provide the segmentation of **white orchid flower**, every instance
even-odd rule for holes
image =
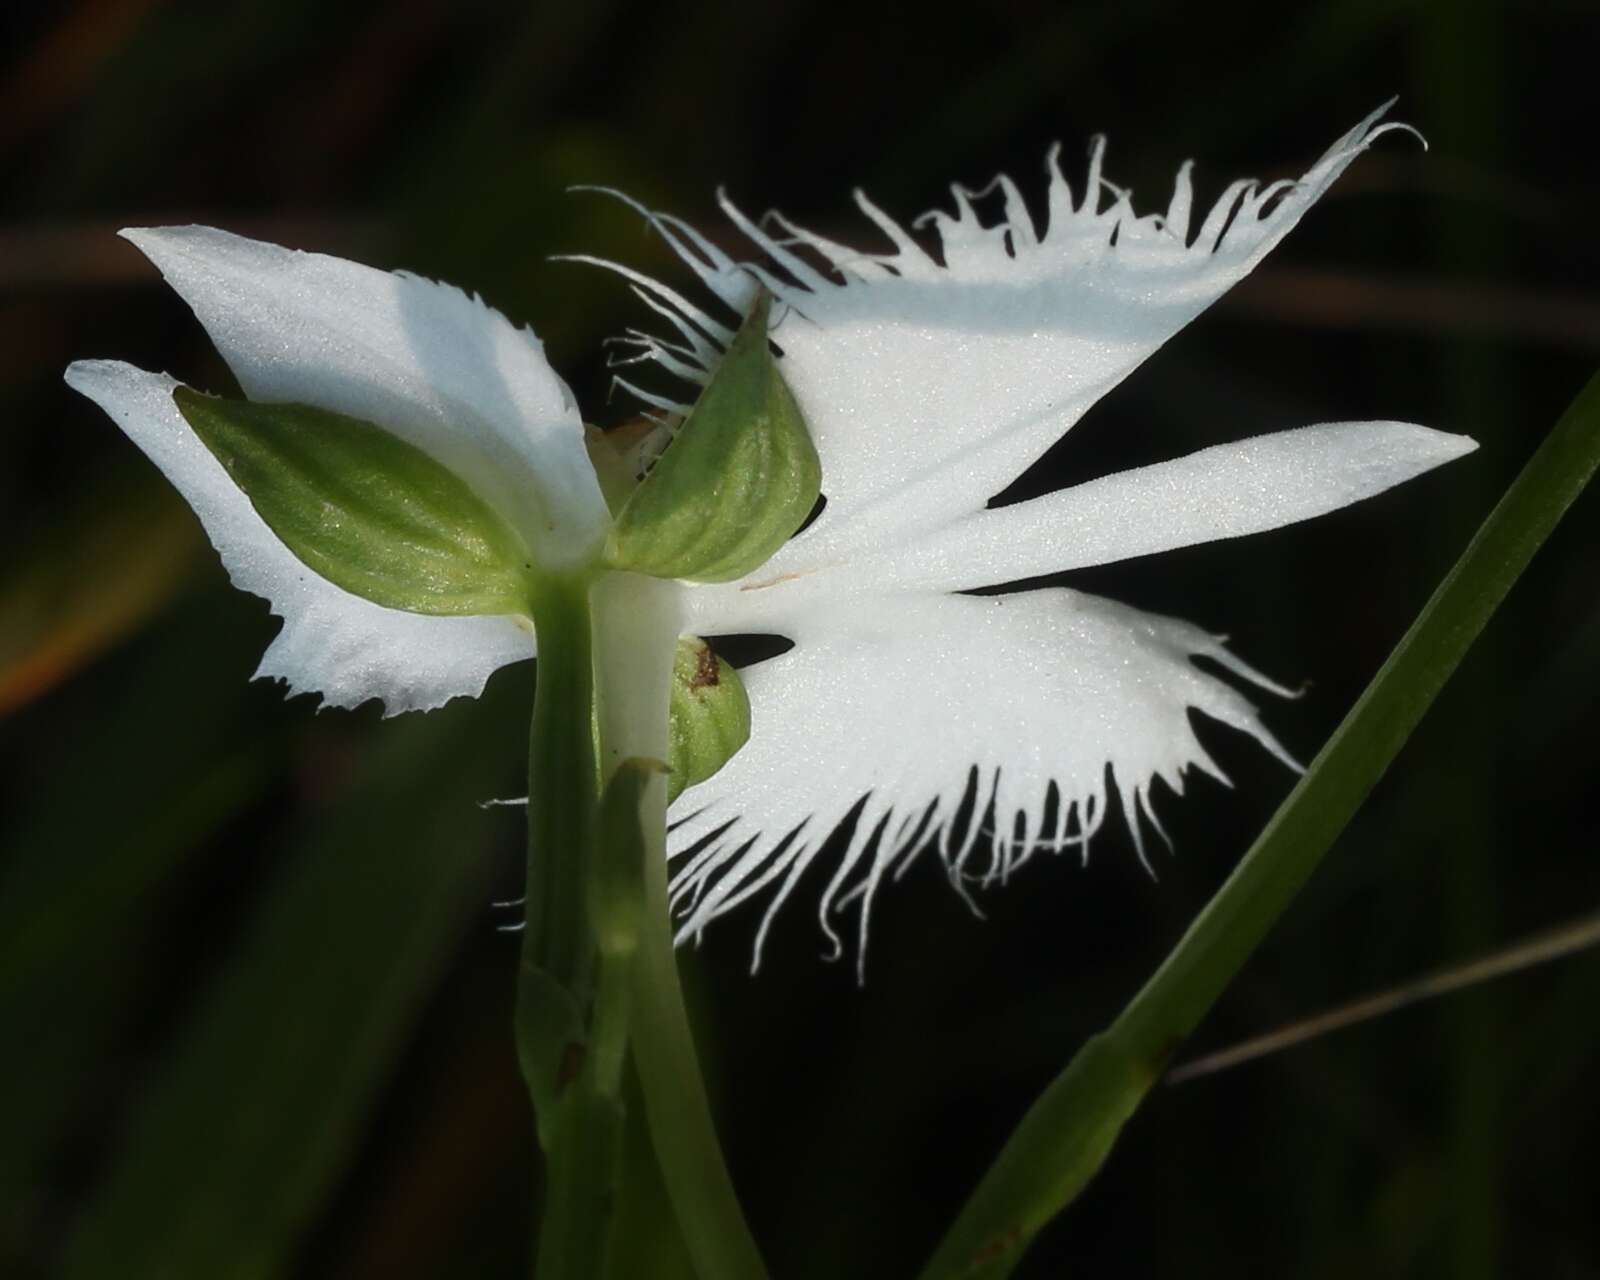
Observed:
[[[967,591],[1289,525],[1376,494],[1475,448],[1468,439],[1398,422],[1337,422],[1224,444],[994,510],[986,505],[1140,363],[1256,265],[1355,158],[1389,128],[1377,111],[1344,136],[1297,182],[1232,184],[1203,218],[1193,217],[1189,164],[1181,168],[1165,214],[1141,216],[1102,176],[1098,141],[1077,199],[1050,153],[1047,222],[1037,227],[1009,178],[978,194],[954,188],[955,212],[925,215],[939,236],[937,257],[858,192],[857,204],[892,247],[878,254],[848,249],[778,219],[775,235],[721,202],[754,258],[745,262],[671,217],[647,215],[731,318],[747,312],[760,286],[775,298],[772,338],[822,464],[822,515],[757,569],[729,583],[673,585],[684,631],[699,635],[764,632],[790,639],[794,648],[745,670],[752,736],[729,764],[677,800],[671,846],[682,940],[755,895],[770,896],[756,945],[831,833],[855,812],[855,828],[822,892],[818,917],[833,942],[838,910],[859,899],[861,946],[877,888],[921,849],[935,848],[956,885],[1004,880],[1038,849],[1084,851],[1116,797],[1141,848],[1155,778],[1180,791],[1190,766],[1223,778],[1193,731],[1191,709],[1244,731],[1293,767],[1244,694],[1192,662],[1205,656],[1257,687],[1287,695],[1198,627],[1061,587],[977,596]],[[611,518],[586,452],[579,410],[533,337],[481,302],[445,285],[192,227],[125,232],[191,306],[252,401],[294,401],[374,421],[452,470],[503,518],[545,568],[600,566]],[[376,697],[393,713],[479,693],[491,671],[535,652],[527,621],[510,616],[427,616],[379,606],[317,576],[276,537],[173,405],[174,380],[110,361],[73,364],[67,381],[103,407],[193,504],[237,586],[266,598],[285,623],[257,672],[346,708]],[[708,381],[734,334],[729,324],[662,283],[610,262],[674,328],[672,341],[632,333],[638,356],[692,386]],[[987,222],[972,201],[995,194],[1002,215]],[[667,414],[686,405],[639,390]]]

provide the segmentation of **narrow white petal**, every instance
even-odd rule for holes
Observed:
[[[171,396],[177,381],[118,362],[86,361],[73,364],[65,375],[68,384],[102,407],[168,478],[195,510],[236,586],[266,599],[285,624],[264,656],[257,675],[285,680],[292,693],[319,692],[330,706],[352,707],[372,698],[381,699],[388,713],[434,708],[457,696],[478,694],[495,668],[533,655],[533,636],[508,617],[433,617],[387,609],[346,592],[308,569],[279,541],[177,411]]]
[[[886,876],[932,841],[959,887],[1003,881],[1040,847],[1083,853],[1115,793],[1141,843],[1150,786],[1158,776],[1179,792],[1190,765],[1222,777],[1194,734],[1188,712],[1195,709],[1246,732],[1292,765],[1244,695],[1191,662],[1194,655],[1226,660],[1233,670],[1272,689],[1200,628],[1066,589],[995,597],[914,595],[839,601],[795,627],[796,649],[742,672],[752,703],[751,741],[717,775],[679,798],[671,841],[675,896],[686,938],[750,897],[765,896],[772,913],[809,871],[816,876],[822,927],[838,944],[835,919],[844,904],[860,903],[859,938],[865,947],[866,907]],[[812,869],[821,844],[860,805],[855,834],[837,865]],[[976,821],[953,822],[976,770]]]
[[[1328,424],[1267,435],[1205,449],[1173,460],[1113,474],[1026,502],[976,513],[922,537],[814,576],[818,589],[972,589],[1274,529],[1318,516],[1373,496],[1477,448],[1471,439],[1397,421]]]
[[[1036,227],[1009,179],[996,180],[999,215],[987,222],[971,192],[953,188],[955,212],[924,215],[938,233],[944,262],[938,264],[864,198],[861,206],[896,247],[886,254],[836,256],[822,238],[793,233],[781,244],[725,202],[731,220],[776,272],[748,264],[790,308],[772,335],[822,458],[827,510],[806,537],[805,556],[822,560],[881,546],[978,510],[1077,421],[1089,407],[1255,266],[1353,160],[1383,131],[1380,109],[1339,140],[1298,182],[1262,188],[1247,181],[1230,186],[1190,239],[1192,185],[1185,165],[1163,214],[1135,215],[1129,196],[1100,177],[1103,143],[1096,142],[1082,199],[1076,200],[1051,156],[1046,228]],[[720,252],[709,263],[676,236],[668,240],[723,301],[735,306],[752,287]],[[833,273],[824,276],[786,247],[798,240]]]
[[[523,532],[536,556],[552,566],[590,554],[606,526],[606,509],[584,448],[581,421],[571,394],[549,366],[538,340],[473,295],[410,274],[385,272],[329,256],[290,250],[202,226],[124,230],[191,307],[251,399],[308,403],[371,420],[428,452],[461,475]]]

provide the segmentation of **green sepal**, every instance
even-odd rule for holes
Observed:
[[[313,571],[347,591],[380,605],[416,613],[440,615],[528,614],[533,565],[525,544],[505,520],[454,473],[421,450],[370,422],[311,406],[224,399],[179,386],[172,395],[181,414],[284,545]]]
[[[820,491],[820,461],[798,406],[779,372],[767,339],[771,297],[763,291],[676,435],[617,516],[607,549],[610,566],[660,577],[712,582],[734,579],[761,565],[797,530],[811,512]]]
[[[670,775],[668,781],[669,804],[685,788],[712,777],[750,738],[750,702],[736,671],[700,638],[686,635],[678,640],[674,658],[670,699]]]

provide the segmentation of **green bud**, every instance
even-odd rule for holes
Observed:
[[[305,405],[258,403],[212,397],[181,386],[172,393],[182,415],[284,545],[317,574],[360,597],[391,608],[436,615],[528,614],[532,561],[522,541],[506,521],[454,473],[422,451],[368,421]]]
[[[674,657],[670,703],[670,752],[669,803],[681,791],[714,775],[747,742],[750,732],[750,708],[747,695],[735,670],[698,637],[686,636],[679,639]]]
[[[673,440],[619,512],[607,550],[611,566],[659,577],[713,582],[734,579],[763,564],[807,519],[820,491],[820,462],[798,407],[778,370],[768,342],[769,294],[762,293]]]

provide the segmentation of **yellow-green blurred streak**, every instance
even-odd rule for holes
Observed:
[[[196,522],[170,488],[144,469],[117,473],[79,491],[67,508],[32,536],[0,574],[0,717],[44,694],[146,622],[167,601],[195,565],[195,554],[202,541]]]

